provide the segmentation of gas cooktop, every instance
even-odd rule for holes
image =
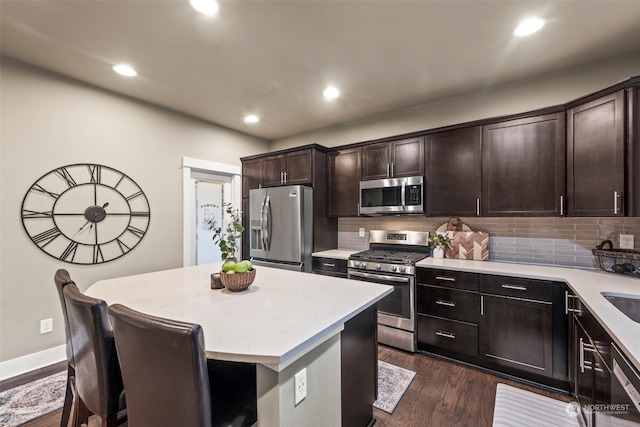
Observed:
[[[348,259],[353,260],[373,262],[396,263],[412,265],[428,256],[428,253],[414,252],[408,252],[384,250],[369,249],[369,250],[362,251],[351,255]]]

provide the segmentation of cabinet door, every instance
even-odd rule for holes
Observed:
[[[426,208],[428,216],[480,216],[479,203],[481,195],[481,144],[482,130],[480,126],[472,128],[438,133],[426,137],[427,154],[426,159]]]
[[[284,180],[283,176],[285,169],[285,157],[283,153],[278,155],[270,156],[263,158],[263,168],[264,186],[271,186],[282,185]]]
[[[408,140],[394,141],[391,144],[391,177],[397,177],[420,176],[424,175],[424,143],[423,138],[413,138]]]
[[[286,154],[285,183],[287,184],[296,185],[312,183],[313,172],[312,159],[312,149],[306,149],[299,151],[293,152]]]
[[[540,302],[483,294],[481,298],[481,303],[479,330],[480,334],[479,343],[480,357],[488,362],[549,377],[552,375],[553,355],[552,349],[553,341],[552,337],[553,329],[552,321],[553,313],[552,304],[547,302]]]
[[[363,158],[362,171],[362,180],[381,179],[390,177],[391,157],[391,147],[389,143],[382,143],[365,146],[364,145],[362,154]]]
[[[482,163],[483,187],[481,204],[483,215],[488,216],[558,216],[564,213],[562,205],[564,199],[565,177],[565,122],[563,113],[559,113],[497,123],[483,127],[483,156]]]
[[[623,215],[624,167],[624,91],[619,91],[567,111],[567,150],[568,154],[567,173],[568,201],[568,216],[606,216]]]
[[[263,161],[262,157],[257,159],[242,161],[242,197],[249,197],[249,190],[259,188],[263,183]]]
[[[328,216],[358,216],[359,190],[361,155],[361,148],[353,148],[329,153],[328,157],[329,181],[328,212]]]

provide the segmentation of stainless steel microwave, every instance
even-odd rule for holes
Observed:
[[[359,213],[363,215],[406,214],[419,214],[424,212],[424,180],[422,176],[414,176],[416,177],[394,178],[376,180],[361,181],[359,188],[359,204],[360,208]]]

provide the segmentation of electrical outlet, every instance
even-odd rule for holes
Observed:
[[[305,368],[295,374],[294,381],[295,386],[294,393],[294,404],[297,405],[306,398],[307,394],[307,383],[306,368]]]
[[[625,249],[634,249],[634,235],[630,234],[620,234],[620,248]]]
[[[359,229],[359,237],[365,237],[365,228],[361,227]]]
[[[44,319],[40,321],[40,334],[52,333],[53,329],[53,320],[54,319],[50,318],[48,319]]]

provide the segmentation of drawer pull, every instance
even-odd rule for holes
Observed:
[[[455,339],[456,337],[454,333],[447,332],[441,331],[437,331],[434,333],[438,336],[444,337],[446,338]]]
[[[323,263],[323,266],[328,267],[332,267],[332,268],[336,266],[336,264],[330,263]]]
[[[503,283],[502,288],[507,289],[523,291],[525,291],[527,290],[526,286],[513,285],[509,284],[504,284]]]
[[[442,300],[436,300],[436,304],[451,307],[455,307],[456,305],[456,303],[454,302]]]
[[[437,281],[438,280],[442,280],[455,282],[457,278],[445,276],[436,276]]]

